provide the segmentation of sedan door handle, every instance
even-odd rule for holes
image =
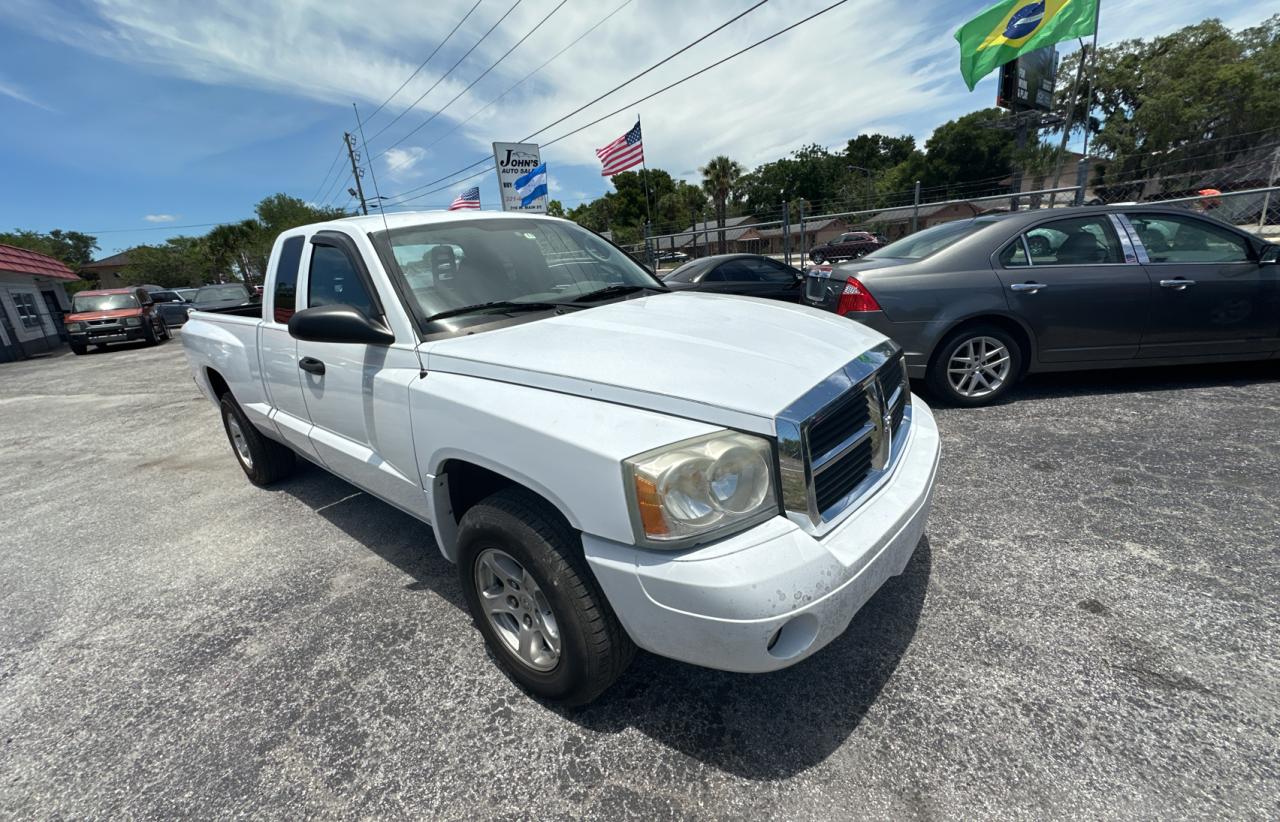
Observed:
[[[325,364],[320,360],[310,357],[304,357],[300,359],[298,364],[301,369],[315,375],[324,375],[325,371]]]
[[[1032,282],[1014,283],[1009,286],[1012,291],[1021,292],[1035,293],[1042,289],[1047,288],[1047,284]]]
[[[1166,288],[1171,288],[1177,290],[1185,290],[1185,286],[1195,285],[1197,281],[1180,278],[1175,279],[1165,279],[1159,281],[1160,286]]]

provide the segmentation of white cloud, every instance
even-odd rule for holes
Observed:
[[[386,175],[389,180],[397,182],[404,182],[420,175],[420,171],[416,169],[426,155],[426,150],[419,147],[408,147],[406,148],[392,148],[386,151],[383,157],[386,168]]]
[[[151,223],[168,223],[176,221],[178,217],[177,215],[165,214],[148,214],[143,217],[144,220]]]
[[[762,7],[623,90],[533,139],[544,144],[617,108],[622,111],[544,150],[551,167],[595,167],[594,149],[619,136],[642,114],[648,163],[690,179],[711,155],[725,153],[750,168],[812,142],[836,147],[866,129],[914,130],[921,143],[932,125],[992,102],[989,84],[970,94],[960,84],[953,30],[976,10],[937,0],[907,15],[879,0],[852,0],[811,22],[637,107],[627,104],[827,6],[829,0],[780,0]],[[367,112],[393,92],[472,4],[472,0],[436,0],[431,3],[373,0],[352,4],[318,0],[208,0],[196,5],[165,0],[85,0],[93,16],[76,20],[38,0],[8,0],[0,5],[0,19],[113,59],[202,82],[283,92],[345,108],[355,99]],[[569,3],[488,76],[412,139],[388,151],[388,145],[451,100],[554,7],[558,0],[525,0],[476,51],[385,135],[377,134],[396,112],[426,91],[510,6],[483,3],[436,58],[365,128],[373,155],[399,191],[409,179],[432,178],[488,153],[491,141],[520,139],[705,33],[744,8],[732,0],[636,0],[493,107],[486,104],[602,18],[620,3]],[[1136,20],[1147,33],[1169,30],[1204,17],[1203,0],[1118,0],[1119,6],[1102,14],[1102,39],[1109,42],[1130,34]],[[1229,16],[1249,7],[1244,0],[1216,0],[1213,13]],[[422,161],[427,152],[456,159],[426,176]],[[441,136],[474,113],[455,135]]]
[[[56,111],[49,106],[30,97],[15,84],[0,77],[0,95],[6,96],[40,109],[51,112]]]

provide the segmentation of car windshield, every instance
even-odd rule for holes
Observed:
[[[866,255],[863,259],[883,259],[887,258],[916,260],[925,258],[992,224],[990,220],[961,220],[942,224],[915,233],[889,244]]]
[[[229,300],[237,300],[246,301],[248,297],[248,292],[243,286],[235,284],[202,287],[198,290],[194,301],[198,303],[204,303]]]
[[[616,247],[577,225],[560,220],[499,218],[443,222],[394,229],[384,233],[421,317],[428,317],[469,307],[487,307],[492,304],[563,302],[611,287],[663,288],[655,278]]]
[[[116,294],[88,295],[84,294],[76,295],[73,299],[73,311],[77,313],[87,312],[117,310],[135,308],[140,305],[134,293],[120,293]]]
[[[169,291],[156,291],[151,293],[152,300],[155,302],[171,302],[180,300],[180,298],[175,292]]]

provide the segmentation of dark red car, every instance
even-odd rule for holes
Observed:
[[[140,340],[153,344],[171,338],[170,330],[148,291],[139,287],[80,291],[72,298],[72,312],[64,317],[72,351],[78,355],[85,354],[89,345],[104,346],[111,343]]]
[[[815,247],[809,252],[810,259],[816,263],[858,258],[887,244],[885,236],[865,231],[853,231],[844,233],[837,238]]]

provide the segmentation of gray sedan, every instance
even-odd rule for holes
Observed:
[[[1278,247],[1227,224],[1179,207],[1134,205],[1025,211],[946,223],[918,232],[848,264],[809,272],[803,303],[845,315],[890,336],[905,349],[910,377],[924,378],[937,398],[962,406],[984,405],[1002,396],[1024,373],[1275,358],[1280,356],[1280,266],[1276,265]]]

